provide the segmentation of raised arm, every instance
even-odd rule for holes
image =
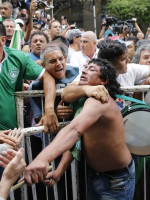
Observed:
[[[134,24],[136,28],[138,33],[140,32],[143,33],[140,28],[136,21],[135,22]]]
[[[34,12],[37,8],[37,1],[36,0],[32,0],[30,5],[29,16],[29,24],[28,24],[26,32],[24,37],[24,41],[27,42],[28,42],[28,41],[30,37],[31,32],[33,28],[33,16]]]
[[[82,86],[70,84],[70,85],[64,88],[62,95],[62,100],[65,102],[74,102],[80,99],[80,98],[88,96],[89,97],[94,97],[98,100],[99,100],[103,103],[107,102],[108,100],[108,92],[104,86],[103,85],[93,86],[86,85]]]
[[[105,20],[102,24],[102,28],[99,34],[99,39],[102,38],[103,38],[103,34],[105,33],[106,26],[106,22]]]
[[[26,169],[25,172],[25,182],[29,184],[36,183],[39,181],[43,181],[47,175],[49,163],[57,157],[66,151],[72,148],[72,146],[76,143],[86,130],[90,127],[103,115],[106,104],[105,105],[98,101],[93,98],[88,98],[90,99],[87,99],[81,112],[77,117],[72,120],[70,124],[65,127],[58,133],[56,137],[51,144],[46,147]]]

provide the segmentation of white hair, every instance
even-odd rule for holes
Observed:
[[[83,32],[81,37],[90,38],[92,40],[90,41],[97,42],[97,38],[96,34],[92,31],[85,31],[87,32]]]

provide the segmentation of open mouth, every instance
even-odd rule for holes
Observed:
[[[62,72],[63,70],[63,68],[58,68],[60,69],[56,69],[55,72]]]
[[[35,48],[38,50],[39,50],[43,49],[40,47]]]
[[[80,81],[86,81],[88,79],[86,77],[82,75],[80,78]]]

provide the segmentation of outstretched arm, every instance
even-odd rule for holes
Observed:
[[[43,181],[47,175],[48,173],[48,167],[50,162],[66,151],[72,148],[72,147],[79,139],[86,130],[90,127],[102,116],[104,112],[104,108],[106,104],[102,104],[101,102],[94,99],[95,98],[90,98],[88,99],[87,99],[81,112],[77,117],[72,120],[70,124],[63,128],[57,135],[50,145],[47,146],[25,170],[25,182],[31,185],[32,183],[36,183],[39,181]]]
[[[71,84],[64,88],[64,89],[62,93],[62,100],[65,102],[74,102],[78,100],[83,97],[94,97],[98,100],[99,100],[103,103],[107,102],[108,100],[108,92],[107,90],[103,85],[93,86],[86,85],[82,86]]]
[[[44,89],[45,101],[45,110],[44,114],[41,119],[38,125],[44,124],[44,132],[48,133],[48,130],[52,131],[56,130],[59,126],[58,120],[54,110],[54,105],[56,94],[55,81],[53,77],[47,72],[45,71],[42,77]]]
[[[61,177],[64,173],[66,170],[70,165],[73,160],[73,157],[71,153],[69,152],[71,151],[65,151],[67,152],[63,153],[63,155],[59,164],[56,170],[52,171],[48,173],[45,180],[43,181],[45,185],[49,186],[50,187],[52,186],[59,181]]]

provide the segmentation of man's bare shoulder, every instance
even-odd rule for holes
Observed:
[[[85,102],[84,105],[85,109],[90,110],[92,109],[92,113],[96,113],[100,115],[101,117],[104,116],[112,115],[112,112],[116,114],[117,112],[119,115],[120,111],[115,101],[112,97],[109,96],[108,102],[104,103],[103,103],[100,101],[92,97],[88,98]]]
[[[86,105],[94,106],[95,109],[95,105],[96,106],[99,106],[97,107],[96,108],[100,107],[99,108],[101,109],[110,106],[110,104],[116,104],[115,100],[111,97],[109,95],[108,101],[104,103],[103,103],[99,100],[97,100],[97,99],[93,97],[89,97],[85,102],[85,106]]]
[[[109,101],[105,103],[103,103],[99,100],[98,100],[93,97],[89,97],[86,101],[85,100],[84,107],[89,108],[98,112],[101,111],[101,115],[103,111],[108,107]]]

